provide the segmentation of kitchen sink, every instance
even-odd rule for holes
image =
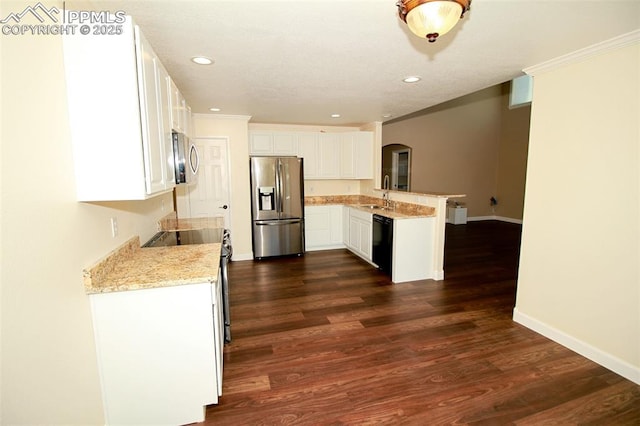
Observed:
[[[377,205],[360,205],[359,207],[367,208],[371,209],[382,210],[386,210],[387,208],[383,206]]]

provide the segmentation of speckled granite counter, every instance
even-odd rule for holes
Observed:
[[[396,219],[400,219],[426,217],[431,217],[436,216],[435,208],[421,205],[395,201],[391,202],[396,207],[393,209],[373,209],[365,206],[375,205],[382,206],[383,202],[380,198],[360,195],[345,195],[331,196],[315,196],[305,197],[305,206],[334,205],[347,205],[350,207],[355,207],[361,210]]]
[[[202,244],[166,247],[148,248],[140,248],[140,238],[136,236],[110,253],[90,268],[83,271],[85,289],[87,294],[134,290],[210,282],[217,280],[221,250],[221,244]]]
[[[166,231],[185,230],[212,228],[224,228],[224,217],[187,218],[176,218],[176,212],[172,212],[161,219],[158,223],[158,230]]]

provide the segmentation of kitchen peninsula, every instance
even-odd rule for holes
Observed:
[[[305,197],[306,242],[307,250],[319,250],[346,247],[369,263],[374,264],[371,251],[372,241],[372,218],[373,214],[393,219],[395,235],[393,239],[393,261],[397,266],[392,274],[392,281],[396,283],[424,279],[440,280],[444,278],[444,235],[446,204],[446,199],[465,195],[440,193],[430,194],[387,191],[391,197],[389,206],[385,206],[381,198],[362,195],[329,195]],[[372,190],[377,193],[382,190]]]

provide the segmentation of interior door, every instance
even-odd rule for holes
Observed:
[[[195,184],[189,185],[178,185],[176,189],[178,205],[178,217],[200,217],[223,216],[226,229],[231,227],[230,214],[231,210],[230,199],[230,186],[228,148],[228,138],[199,138],[190,140],[197,147],[199,158],[199,165],[198,178]]]

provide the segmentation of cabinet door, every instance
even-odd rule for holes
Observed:
[[[350,230],[350,208],[347,206],[342,206],[342,242],[347,246],[349,246]]]
[[[273,137],[272,133],[252,132],[250,135],[250,145],[249,150],[251,155],[266,155],[264,156],[272,155],[273,151]]]
[[[329,233],[330,245],[341,245],[343,240],[342,236],[343,230],[343,226],[342,221],[343,217],[342,212],[343,209],[341,205],[336,205],[332,206],[329,206],[329,213],[330,217],[329,224],[330,224]]]
[[[340,177],[343,178],[350,179],[356,178],[356,133],[352,132],[347,132],[349,133],[340,134],[341,156],[340,161]]]
[[[101,373],[101,384],[106,410],[106,424],[184,424],[204,421],[203,406],[218,402],[214,321],[212,307],[217,302],[213,299],[211,282],[179,286],[98,294],[90,295],[98,362]]]
[[[363,221],[360,221],[360,243],[359,250],[364,257],[368,260],[372,260],[372,223]]]
[[[140,108],[142,120],[142,142],[144,157],[146,189],[147,195],[164,190],[167,186],[165,175],[166,161],[164,153],[164,139],[162,133],[162,124],[160,94],[157,79],[157,71],[159,67],[159,61],[150,45],[136,26],[136,39],[139,47],[138,64],[138,75],[140,98]]]
[[[298,151],[297,142],[297,138],[295,134],[291,133],[281,133],[277,132],[273,134],[273,155],[296,156]]]
[[[319,160],[318,147],[319,133],[304,132],[298,134],[298,155],[304,159],[304,179],[315,179],[319,177]]]
[[[342,205],[330,205],[326,206],[305,206],[305,248],[308,250],[326,249],[333,248],[344,247],[343,238],[343,226]]]
[[[319,177],[326,179],[334,179],[339,178],[340,166],[340,142],[338,134],[320,134],[319,139]]]
[[[167,71],[161,63],[158,63],[157,74],[157,78],[159,97],[161,124],[161,132],[163,143],[165,164],[165,177],[168,188],[175,186],[175,163],[173,153],[171,123],[171,99],[170,92],[171,88],[170,83],[171,81]]]
[[[171,81],[171,106],[172,104],[171,113],[171,123],[172,129],[180,133],[184,133],[184,99],[181,93],[175,84],[175,82]]]
[[[373,179],[373,132],[366,131],[362,132],[358,132],[353,135],[353,153],[354,175],[355,179]]]
[[[78,201],[137,200],[147,198],[144,174],[144,162],[141,135],[141,123],[134,27],[131,18],[127,17],[123,27],[123,34],[118,36],[68,34],[62,35],[70,133],[73,150],[77,197]]]
[[[350,215],[349,222],[349,234],[348,247],[351,249],[359,252],[360,242],[360,221],[356,218]]]
[[[327,246],[330,242],[330,232],[331,222],[330,211],[328,206],[307,206],[305,209],[305,248],[308,250],[312,250],[320,247]]]

